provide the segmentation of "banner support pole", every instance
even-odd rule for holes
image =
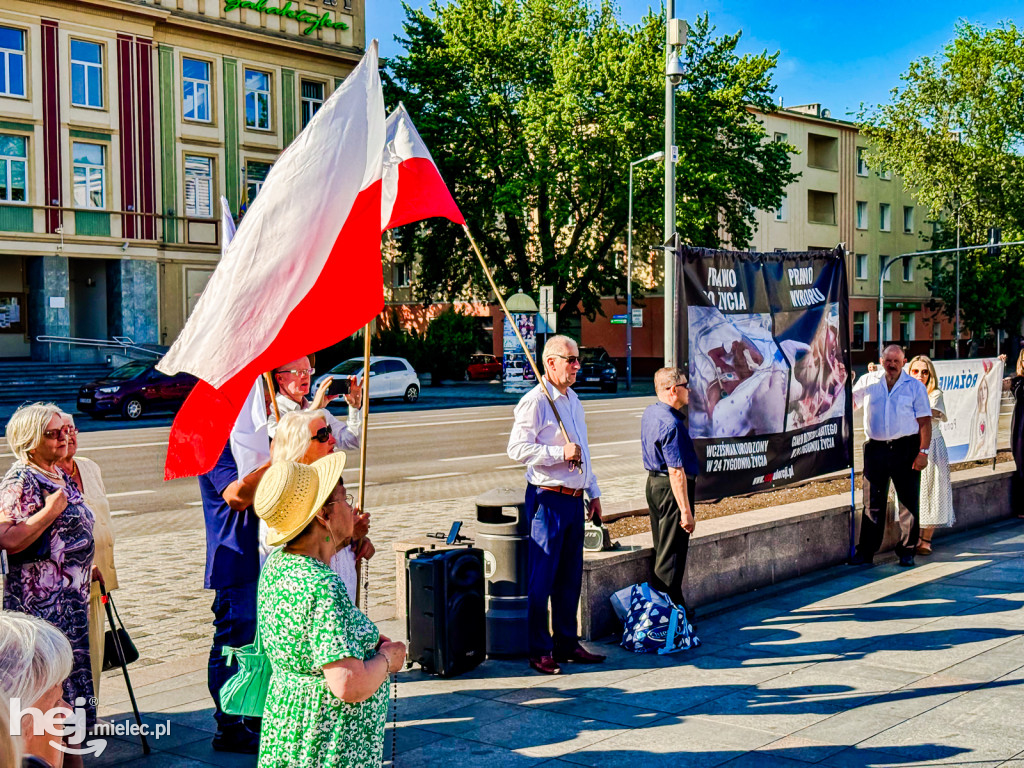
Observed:
[[[363,329],[364,341],[363,349],[362,416],[360,447],[360,473],[357,506],[360,511],[364,511],[367,466],[366,466],[368,427],[370,378],[369,374],[371,341],[371,326],[374,320],[370,320]],[[356,559],[356,606],[366,603],[364,608],[368,608],[368,579],[364,579],[364,570],[362,560]]]

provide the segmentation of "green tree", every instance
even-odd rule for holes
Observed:
[[[898,173],[936,223],[934,247],[954,247],[958,233],[961,244],[986,243],[990,226],[1000,227],[1004,241],[1019,240],[1024,233],[1024,52],[1024,36],[1011,21],[991,29],[961,21],[953,38],[937,56],[913,61],[887,104],[862,109],[861,122],[874,147],[868,162]],[[960,257],[960,301],[962,325],[977,339],[998,327],[1018,335],[1024,306],[1020,299],[1024,285],[1024,263],[1020,249],[1006,248],[999,259],[982,252]],[[948,317],[953,318],[956,297],[955,258],[942,257],[931,260],[933,271],[930,287]]]
[[[432,373],[432,384],[437,385],[443,379],[462,379],[471,355],[481,349],[490,349],[490,339],[477,318],[460,312],[450,306],[432,320],[425,333],[426,365]]]
[[[581,0],[458,0],[441,6],[436,0],[427,11],[406,7],[404,54],[390,62],[385,78],[388,101],[405,101],[504,291],[533,291],[541,284],[553,285],[564,315],[576,314],[577,306],[591,319],[600,311],[599,297],[625,290],[622,252],[627,220],[627,175],[629,163],[663,146],[664,74],[664,12],[649,15],[636,26],[621,25],[610,2],[598,5]],[[739,34],[716,38],[706,15],[694,22],[686,53],[690,63],[677,102],[679,228],[685,241],[708,246],[719,245],[720,222],[738,248],[746,246],[754,227],[752,208],[770,209],[779,205],[786,185],[793,181],[787,146],[771,142],[748,106],[773,111],[771,73],[778,55],[738,56]],[[437,220],[397,232],[401,249],[421,256],[420,290],[449,299],[485,283],[459,228]],[[657,165],[638,167],[634,196],[635,253],[643,254],[650,243],[660,243],[662,186]]]

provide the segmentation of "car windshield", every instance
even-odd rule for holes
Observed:
[[[362,371],[363,361],[360,359],[350,359],[334,367],[330,372],[331,374],[338,375],[354,375]]]
[[[580,350],[580,355],[582,363],[591,363],[603,361],[606,355],[605,351],[602,349],[585,348]]]
[[[109,380],[118,381],[125,381],[133,379],[149,370],[150,366],[141,364],[127,364],[116,369],[104,378]]]

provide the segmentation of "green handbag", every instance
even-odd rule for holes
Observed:
[[[224,647],[221,652],[227,657],[229,666],[237,660],[239,669],[220,689],[220,709],[227,714],[252,717],[262,717],[263,715],[272,671],[270,661],[264,653],[258,622],[254,644],[238,648]]]

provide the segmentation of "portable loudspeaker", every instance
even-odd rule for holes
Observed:
[[[483,551],[474,547],[443,550],[430,550],[408,555],[407,561],[407,600],[408,659],[422,666],[425,671],[445,677],[451,677],[473,669],[484,660],[486,649],[486,626],[484,596]]]

